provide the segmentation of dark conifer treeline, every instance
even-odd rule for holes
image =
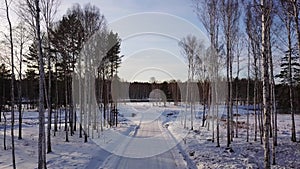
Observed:
[[[180,85],[185,85],[185,82],[173,82],[175,81],[166,82],[166,81],[161,83],[137,82],[119,82],[120,88],[120,101],[134,102],[139,101],[149,101],[149,96],[151,92],[156,89],[163,91],[166,96],[168,102],[182,102],[181,92],[185,92],[179,88]],[[37,75],[31,71],[26,73],[26,77],[21,81],[22,89],[22,97],[24,103],[28,104],[27,108],[33,108],[37,106],[38,94],[38,86]],[[289,105],[289,93],[288,86],[284,84],[276,84],[276,92],[277,108],[279,113],[288,113]],[[53,91],[58,90],[52,93],[51,98],[55,104],[57,100],[58,105],[65,105],[65,89],[60,86],[64,86],[64,81],[60,80],[56,81],[53,77],[52,82],[52,87],[51,85]],[[0,72],[1,77],[0,80],[1,81],[0,85],[2,90],[0,91],[1,99],[0,98],[1,109],[4,105],[8,105],[10,101],[10,77],[3,77],[3,73]],[[240,104],[245,106],[247,99],[247,79],[241,79],[237,80],[235,79],[233,83],[233,88],[236,88],[236,84],[238,88],[237,98]],[[299,85],[294,88],[295,113],[300,113],[300,87]],[[197,82],[200,99],[201,104],[203,104],[203,99],[208,99],[203,97],[203,83]],[[102,80],[97,80],[96,85],[96,91],[99,91],[102,84]],[[250,91],[254,91],[254,82],[252,79],[250,82]],[[253,104],[253,98],[254,100],[253,92],[250,93],[250,104]],[[106,81],[106,87],[107,85],[110,91],[111,85],[110,81]],[[236,95],[236,90],[233,90],[233,95]],[[108,102],[111,102],[111,97],[107,97],[109,98]],[[257,100],[262,100],[261,96]],[[57,98],[57,93],[59,93],[59,97]],[[100,98],[102,97],[96,94],[98,96],[96,97]],[[18,102],[17,97],[15,102]],[[127,85],[130,88],[126,88]],[[204,91],[207,90],[207,85],[206,88]]]

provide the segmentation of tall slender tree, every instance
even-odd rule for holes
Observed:
[[[221,12],[222,28],[224,36],[224,42],[226,45],[226,57],[227,79],[228,87],[227,104],[227,147],[230,147],[231,142],[233,138],[233,134],[234,134],[232,125],[233,119],[232,106],[233,108],[232,81],[232,71],[233,57],[234,45],[238,30],[239,20],[240,15],[239,6],[239,2],[236,0],[222,0],[220,8],[221,8]]]
[[[39,127],[38,148],[38,169],[46,169],[46,150],[45,139],[46,141],[45,134],[45,129],[44,100],[44,77],[45,79],[44,69],[43,65],[44,65],[43,57],[42,44],[41,34],[40,27],[40,4],[39,0],[35,0],[34,3],[28,3],[28,7],[35,9],[34,17],[35,19],[35,34],[36,32],[35,39],[37,49],[39,65],[39,116]]]
[[[19,120],[19,128],[18,139],[22,139],[22,78],[23,60],[23,55],[25,46],[29,39],[27,30],[25,26],[20,22],[15,29],[15,38],[19,49],[19,53],[18,57],[19,63],[18,74],[19,78],[18,89],[18,102]]]
[[[240,69],[240,57],[243,46],[243,40],[240,38],[238,38],[243,36],[236,36],[237,43],[236,44],[236,75],[235,93],[236,94],[235,98],[236,104],[235,106],[236,110],[235,115],[236,113],[236,124],[235,129],[236,129],[235,133],[235,137],[238,138],[238,126],[239,128],[238,124],[239,110],[238,105],[239,107],[239,75],[241,70]]]
[[[109,66],[109,78],[111,84],[113,82],[113,78],[117,75],[117,70],[120,65],[122,56],[120,54],[120,50],[121,40],[118,36],[118,34],[111,31],[107,36],[107,50],[108,50],[105,57],[102,59],[105,59],[109,61],[105,63],[109,63],[108,68]],[[110,120],[108,120],[112,123],[109,125],[117,125],[117,121],[114,120],[117,118],[116,110],[117,102],[116,104],[117,98],[113,100],[114,96],[113,98],[112,88],[109,89],[112,90],[108,93],[110,93],[109,99],[110,97],[111,108],[110,106],[111,111]]]
[[[248,51],[247,56],[248,54],[247,69],[247,121],[246,119],[247,123],[246,121],[247,125],[247,132],[246,141],[249,142],[249,127],[250,129],[249,121],[250,111],[249,113],[250,99],[250,44],[248,44]]]
[[[256,1],[252,1],[254,2],[247,4],[246,9],[247,10],[245,20],[246,28],[246,32],[248,36],[251,50],[250,49],[252,56],[253,54],[253,59],[254,79],[254,89],[253,91],[254,95],[253,99],[254,111],[254,141],[257,141],[258,123],[258,105],[257,107],[258,101],[258,86],[260,66],[258,65],[258,61],[260,56],[261,50],[260,52],[261,40],[261,32],[260,17],[260,13],[258,9],[257,9],[259,5]]]
[[[218,104],[218,97],[217,86],[219,66],[219,43],[218,45],[219,37],[218,33],[219,31],[219,19],[220,13],[218,9],[220,4],[220,0],[214,0],[210,1],[208,0],[204,1],[197,0],[193,1],[195,2],[196,13],[199,19],[204,26],[207,32],[209,33],[210,37],[210,43],[211,45],[209,53],[210,53],[210,60],[209,58],[210,63],[207,65],[210,65],[210,73],[212,85],[212,102]],[[219,141],[219,131],[218,114],[218,110],[217,113],[217,146],[220,146]],[[204,126],[205,116],[205,104],[204,102],[203,121],[202,126]],[[205,63],[203,62],[201,63],[205,66],[201,69],[206,72]],[[213,106],[216,111],[218,107],[214,107],[218,105],[211,105]],[[214,130],[212,130],[213,132],[213,137],[212,141],[214,141]],[[203,94],[205,89],[203,87]],[[213,119],[213,124],[214,122],[214,117]]]
[[[281,0],[278,6],[277,13],[285,28],[287,35],[287,49],[284,49],[283,54],[284,52],[284,58],[283,56],[281,65],[282,69],[280,73],[276,76],[280,78],[282,83],[288,85],[289,91],[289,103],[290,111],[292,122],[292,126],[291,130],[292,132],[291,141],[296,142],[295,118],[293,88],[296,82],[300,80],[300,65],[298,62],[298,57],[296,53],[295,52],[293,41],[293,33],[296,29],[293,29],[293,13],[290,12],[293,11],[293,6],[292,2]]]
[[[194,104],[194,101],[192,93],[195,92],[191,89],[193,89],[191,86],[191,82],[194,82],[195,75],[195,71],[196,59],[199,55],[203,54],[204,46],[201,40],[200,40],[196,37],[193,35],[187,35],[189,36],[183,38],[179,43],[180,48],[181,46],[182,52],[183,54],[186,58],[188,62],[188,80],[186,88],[186,100],[190,107],[191,119],[191,130],[193,130],[193,120],[194,112],[193,108]],[[184,125],[186,128],[186,121],[185,119]]]
[[[14,126],[15,116],[14,111],[15,101],[14,90],[15,84],[15,79],[14,68],[15,70],[14,63],[14,51],[13,38],[13,34],[12,25],[11,23],[9,11],[10,11],[10,5],[7,0],[5,0],[6,12],[6,16],[9,26],[9,38],[10,46],[11,64],[11,135],[12,153],[12,158],[13,168],[15,169],[16,167],[15,151],[14,134]]]
[[[263,99],[264,127],[263,137],[264,149],[264,168],[267,169],[271,168],[270,155],[270,145],[269,140],[270,134],[269,129],[270,131],[270,85],[269,64],[269,56],[270,58],[269,51],[270,38],[271,16],[272,4],[272,0],[261,0],[261,12],[262,34],[262,44],[261,48],[262,60],[262,70],[263,92]]]
[[[50,37],[51,39],[50,31],[52,27],[54,17],[57,11],[58,5],[59,7],[60,1],[58,0],[41,0],[41,11],[46,28],[47,40],[47,56],[48,76],[48,81],[47,100],[48,115],[47,134],[47,153],[48,153],[52,152],[51,141],[51,130],[52,112],[51,87],[52,86],[51,81],[52,81],[51,68],[51,42]]]

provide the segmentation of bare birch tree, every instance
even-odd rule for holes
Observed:
[[[230,147],[231,142],[233,138],[234,131],[233,130],[232,124],[233,120],[233,115],[232,111],[233,103],[232,97],[233,99],[232,90],[232,69],[234,45],[238,30],[240,12],[239,11],[239,2],[236,0],[222,0],[220,5],[221,11],[222,28],[224,36],[224,39],[226,47],[226,55],[227,81],[228,85],[227,106],[227,147]]]
[[[293,75],[294,75],[292,62],[294,53],[294,41],[293,36],[296,31],[297,28],[292,27],[295,23],[293,17],[294,17],[293,10],[293,3],[294,2],[281,0],[279,3],[277,10],[277,14],[281,21],[283,26],[285,29],[286,36],[282,37],[280,35],[282,34],[278,33],[277,34],[278,38],[281,42],[285,42],[284,45],[280,45],[285,47],[280,48],[280,49],[285,56],[282,58],[286,58],[287,62],[287,68],[284,72],[286,73],[286,77],[281,73],[275,77],[283,78],[284,83],[287,84],[289,91],[289,111],[291,115],[292,123],[291,131],[292,131],[291,141],[296,142],[295,117],[294,102],[293,85]]]
[[[250,111],[249,113],[250,99],[250,44],[248,44],[248,51],[247,56],[248,54],[247,69],[247,121],[246,119],[247,123],[246,121],[247,127],[247,132],[246,141],[249,142],[249,127],[250,129],[249,120],[249,115]],[[249,42],[249,39],[248,40]]]
[[[262,60],[262,70],[263,92],[263,100],[264,126],[263,139],[264,143],[263,148],[264,146],[264,168],[267,169],[271,168],[270,163],[271,165],[270,158],[270,145],[269,140],[270,134],[269,136],[270,124],[270,85],[269,64],[269,49],[268,44],[270,44],[270,36],[271,18],[270,18],[272,7],[272,0],[261,0],[261,9],[262,37],[262,44],[261,48]]]
[[[292,135],[291,140],[294,142],[296,142],[296,137],[295,120],[293,106],[293,100],[292,83],[292,75],[291,62],[291,58],[289,55],[289,75],[290,81],[289,85],[290,91],[290,107],[292,119]],[[298,42],[298,52],[300,55],[300,36],[299,19],[299,2],[297,0],[293,0],[293,5],[294,11],[293,9],[294,17],[295,26]]]
[[[179,46],[181,47],[182,51],[183,54],[186,58],[188,62],[188,79],[186,89],[187,90],[186,94],[186,98],[187,104],[188,102],[190,106],[191,120],[191,130],[193,130],[193,126],[194,106],[194,96],[191,94],[195,92],[191,89],[194,89],[191,84],[191,82],[194,82],[195,73],[195,69],[196,59],[199,55],[203,54],[204,46],[201,40],[198,39],[198,38],[193,35],[189,35],[185,37],[179,42]]]
[[[236,56],[236,77],[235,94],[236,94],[235,99],[236,104],[235,106],[236,110],[235,115],[236,113],[236,128],[235,137],[238,138],[238,124],[239,110],[238,106],[239,106],[239,75],[241,70],[240,67],[240,60],[242,49],[244,44],[243,43],[243,39],[239,37],[243,37],[241,33],[236,37],[237,44],[236,42],[236,52],[235,50]]]
[[[209,54],[209,58],[210,56],[209,62],[210,68],[208,68],[210,71],[210,77],[212,85],[211,84],[212,90],[212,102],[216,104],[217,105],[212,105],[217,117],[217,146],[220,146],[219,141],[219,131],[218,114],[218,110],[217,106],[218,102],[218,95],[217,86],[219,67],[219,47],[218,43],[219,35],[218,37],[219,27],[219,12],[218,7],[220,0],[213,0],[209,1],[209,0],[204,1],[196,0],[194,1],[195,5],[196,13],[200,21],[204,26],[207,32],[209,33],[210,37],[210,45],[211,43]],[[205,116],[205,105],[206,103],[204,101],[203,118],[203,123],[202,123],[204,126]],[[213,133],[212,140],[214,143],[214,130],[212,130]],[[214,117],[213,120],[213,125],[214,123]],[[204,70],[206,69],[204,66]],[[205,93],[204,91],[203,89],[203,93]]]
[[[35,41],[37,49],[38,56],[39,70],[39,109],[38,107],[39,115],[39,127],[38,148],[38,169],[46,169],[46,147],[45,142],[46,144],[45,127],[45,123],[44,96],[44,77],[45,79],[44,69],[43,64],[44,66],[43,56],[42,45],[40,23],[40,4],[39,0],[33,0],[35,1],[27,0],[26,1],[26,2],[28,9],[32,12],[31,15],[34,19]]]
[[[17,71],[18,73],[19,78],[18,91],[18,100],[19,122],[19,128],[18,139],[22,139],[22,80],[23,58],[24,48],[29,39],[28,33],[26,28],[22,21],[17,25],[17,26],[14,31],[15,32],[15,36],[16,42],[18,46],[17,46],[19,49],[19,54],[17,57],[17,58],[19,62],[19,67]]]
[[[258,64],[258,60],[261,52],[260,53],[261,39],[261,26],[259,21],[258,21],[260,13],[257,9],[259,5],[258,5],[256,1],[253,1],[253,3],[249,3],[246,7],[247,9],[245,21],[246,25],[246,32],[248,36],[250,45],[250,51],[253,56],[253,60],[254,78],[254,91],[253,89],[254,96],[253,100],[254,110],[254,141],[257,141],[258,123],[259,122],[258,117],[259,117],[257,108],[258,100],[258,83],[260,67]]]
[[[20,1],[18,7],[19,7],[18,14],[25,22],[25,23],[29,25],[29,32],[32,32],[31,36],[34,37],[35,45],[38,56],[39,81],[39,105],[38,109],[39,115],[38,120],[39,118],[39,125],[38,148],[38,169],[46,169],[46,142],[45,127],[45,123],[44,96],[44,84],[45,75],[44,72],[44,64],[42,47],[41,30],[41,26],[40,19],[41,21],[40,12],[40,1],[38,0],[22,0],[24,1]]]
[[[14,68],[15,70],[14,63],[14,51],[12,27],[9,11],[10,11],[10,2],[9,2],[6,0],[5,1],[6,11],[6,15],[9,26],[9,38],[10,46],[11,64],[11,135],[12,153],[12,159],[13,167],[14,169],[16,168],[15,153],[14,133],[14,116],[15,118],[14,111],[15,102],[14,91],[14,85],[15,81]]]
[[[47,36],[47,56],[48,76],[48,84],[47,99],[48,115],[47,134],[47,153],[48,153],[52,152],[51,141],[51,125],[52,115],[52,111],[51,90],[51,79],[52,81],[51,74],[51,42],[51,38],[50,31],[52,27],[53,21],[54,18],[57,11],[58,5],[59,7],[60,1],[58,0],[41,0],[41,11],[45,24]]]

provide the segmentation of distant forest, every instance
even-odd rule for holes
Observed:
[[[173,80],[172,81],[156,82],[118,82],[119,96],[119,102],[148,102],[151,91],[158,89],[162,91],[165,94],[167,102],[173,102],[176,104],[184,100],[181,95],[185,92],[187,82],[180,82]],[[29,72],[21,82],[22,89],[22,102],[29,108],[37,108],[38,104],[38,75],[33,72]],[[0,72],[0,88],[2,89],[0,92],[0,104],[1,110],[5,110],[6,107],[8,112],[11,99],[11,90],[10,85],[11,81],[10,77],[3,74],[3,72]],[[278,113],[289,113],[289,89],[287,85],[283,84],[276,84],[276,96]],[[64,86],[65,83],[63,79],[57,80],[57,81],[52,78],[52,90],[57,92],[52,92],[51,99],[59,107],[65,105],[65,88],[59,86]],[[233,90],[233,96],[237,96],[237,100],[233,101],[238,101],[240,105],[245,105],[247,100],[247,79],[235,79],[233,82],[233,88],[238,90]],[[193,82],[198,85],[199,98],[197,101],[201,104],[205,104],[205,101],[210,99],[208,95],[211,83],[207,82]],[[299,114],[300,112],[300,85],[294,86],[294,98],[295,112]],[[98,93],[102,83],[102,79],[97,79],[95,82],[97,98],[101,98]],[[250,92],[250,104],[254,104],[254,97],[253,92]],[[250,79],[250,91],[254,91],[254,81]],[[109,93],[111,90],[111,81],[106,81]],[[258,98],[258,103],[262,103],[262,97],[261,94]],[[19,102],[18,98],[15,98],[15,103]],[[16,86],[15,94],[16,96],[18,91]],[[261,93],[262,88],[260,87],[258,93]],[[110,94],[109,97],[109,102],[112,102]],[[20,84],[19,79],[15,83]],[[226,83],[225,79],[222,83]],[[46,103],[44,108],[47,108]],[[45,79],[48,79],[47,75]]]

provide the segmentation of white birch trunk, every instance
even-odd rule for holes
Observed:
[[[45,76],[44,71],[44,69],[43,64],[44,66],[43,60],[42,45],[40,29],[40,13],[39,0],[35,0],[35,7],[36,11],[35,16],[35,22],[36,44],[37,48],[39,61],[39,128],[38,147],[38,169],[46,169],[46,152],[45,147],[46,149],[45,140],[46,140],[45,135],[45,124],[44,105],[44,83],[43,81]]]
[[[264,123],[264,133],[263,137],[264,143],[263,148],[264,146],[264,168],[267,169],[271,168],[270,163],[270,152],[269,137],[270,117],[270,97],[269,93],[270,89],[269,76],[268,53],[269,55],[268,49],[269,51],[268,44],[267,40],[268,41],[270,34],[268,34],[268,33],[270,29],[270,16],[269,12],[270,12],[267,8],[271,6],[270,3],[272,3],[268,0],[261,0],[262,13],[261,17],[262,25],[262,45],[261,49],[262,59],[262,71],[263,91],[263,103]]]

